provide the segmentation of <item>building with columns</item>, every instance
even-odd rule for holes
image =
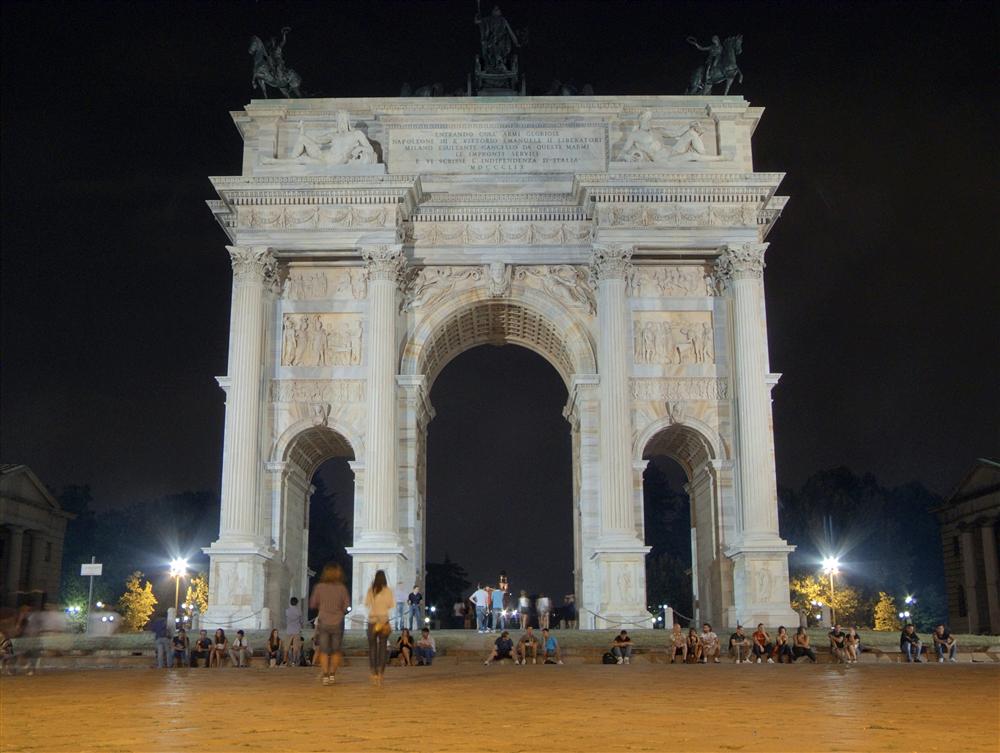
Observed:
[[[48,489],[27,466],[19,464],[0,464],[0,561],[2,576],[0,596],[0,608],[14,609],[25,603],[38,608],[57,598],[60,582],[63,544],[67,520],[74,516],[64,511]]]
[[[1000,461],[979,458],[941,508],[935,511],[941,527],[949,623],[954,632],[1000,634]]]
[[[779,537],[770,400],[778,375],[769,371],[763,279],[768,234],[786,202],[776,192],[782,176],[753,170],[751,137],[763,113],[739,97],[585,97],[261,99],[232,114],[244,144],[241,175],[211,178],[219,198],[208,203],[228,238],[233,274],[229,369],[218,381],[227,395],[220,536],[206,551],[211,559],[209,624],[268,627],[291,597],[307,595],[308,503],[313,473],[330,457],[348,457],[354,474],[353,571],[354,627],[363,624],[362,597],[376,569],[385,569],[390,582],[422,582],[425,568],[427,425],[435,417],[429,394],[438,374],[458,354],[482,344],[518,344],[543,356],[563,378],[569,395],[564,410],[572,440],[574,577],[582,627],[647,624],[642,478],[648,459],[661,454],[675,459],[688,475],[696,617],[724,626],[738,623],[796,624],[789,602],[787,554],[794,548]]]

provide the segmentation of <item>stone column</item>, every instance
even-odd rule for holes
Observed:
[[[990,622],[989,626],[984,626],[988,632],[995,634],[1000,631],[1000,563],[998,559],[997,546],[994,522],[989,522],[981,528],[985,581],[985,588]]]
[[[978,633],[981,629],[979,622],[979,595],[977,587],[977,575],[975,541],[975,530],[971,528],[961,530],[961,546],[963,565],[963,580],[969,633]]]
[[[233,272],[229,369],[230,384],[227,397],[220,528],[220,541],[262,544],[264,536],[260,529],[259,493],[262,464],[259,435],[265,335],[265,292],[276,283],[276,262],[269,248],[229,246]]]
[[[591,262],[591,275],[596,284],[598,329],[600,534],[594,552],[600,585],[595,627],[609,627],[616,623],[640,625],[640,621],[649,616],[645,608],[645,554],[650,550],[640,540],[636,526],[634,510],[631,451],[631,395],[629,387],[631,344],[631,317],[627,302],[626,279],[631,269],[632,248],[626,245],[594,246]]]
[[[636,535],[632,498],[631,428],[628,356],[631,352],[629,314],[627,307],[626,278],[631,269],[632,248],[628,246],[599,246],[594,248],[591,265],[592,275],[597,285],[598,348],[600,412],[600,451],[601,535],[604,540],[635,543]]]
[[[744,623],[795,624],[796,617],[790,606],[787,555],[792,549],[779,536],[771,434],[769,392],[766,381],[766,333],[762,314],[764,302],[763,275],[766,243],[747,243],[724,247],[715,267],[716,278],[725,286],[731,309],[732,373],[734,385],[737,475],[738,482],[737,533],[731,548],[725,553],[734,559],[734,592],[737,619]]]
[[[20,526],[8,525],[8,553],[4,583],[5,602],[8,607],[16,607],[17,593],[20,589],[20,578],[22,570],[21,563],[25,528]]]

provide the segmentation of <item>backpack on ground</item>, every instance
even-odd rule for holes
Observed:
[[[607,665],[608,664],[617,664],[617,658],[610,652],[604,652],[602,659],[602,663]]]

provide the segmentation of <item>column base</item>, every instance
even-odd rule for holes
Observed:
[[[596,567],[599,593],[594,613],[580,614],[580,624],[595,629],[629,628],[651,628],[650,614],[646,607],[646,587],[645,558],[651,547],[642,545],[635,540],[621,539],[603,539],[590,559]]]
[[[353,572],[351,588],[352,604],[351,612],[345,621],[345,628],[350,629],[364,629],[367,621],[367,611],[364,605],[365,596],[374,578],[375,572],[382,569],[386,574],[388,588],[393,589],[398,579],[402,579],[406,583],[413,580],[413,565],[406,557],[403,549],[398,543],[398,538],[390,543],[366,538],[346,550],[353,560]]]
[[[725,554],[733,560],[734,610],[730,613],[738,624],[755,627],[759,623],[772,628],[784,625],[791,630],[799,625],[799,615],[791,608],[788,569],[788,554],[795,549],[776,537],[771,537],[767,544],[746,540]]]
[[[221,540],[202,550],[210,557],[210,589],[208,610],[201,618],[201,626],[210,631],[220,627],[228,631],[239,629],[252,630],[268,630],[271,626],[271,614],[276,605],[271,604],[271,561],[275,552],[252,544],[228,542]]]

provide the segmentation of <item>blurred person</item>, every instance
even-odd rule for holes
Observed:
[[[286,645],[290,652],[293,641],[298,637],[301,646],[301,635],[303,627],[303,617],[302,610],[297,597],[290,597],[289,606],[285,609],[286,632]],[[290,658],[286,654],[285,658],[286,664],[290,664]]]
[[[792,650],[792,642],[784,626],[779,626],[775,639],[772,653],[780,665],[785,658],[789,664],[794,662],[794,656]]]
[[[700,637],[697,631],[694,627],[690,627],[687,636],[687,659],[689,663],[700,663],[702,655],[702,646]]]
[[[517,655],[517,659],[515,663],[519,663],[523,666],[527,664],[527,658],[529,652],[531,654],[532,664],[537,664],[537,657],[539,641],[537,637],[533,632],[532,626],[528,625],[519,639],[516,650]]]
[[[527,591],[521,590],[518,600],[518,605],[519,625],[522,630],[527,628],[530,623],[530,615],[531,601],[526,592]]]
[[[714,632],[711,624],[706,622],[702,626],[702,632],[700,637],[702,649],[701,659],[701,663],[707,663],[710,657],[714,663],[720,663],[720,641],[718,635]]]
[[[386,576],[384,570],[377,570],[372,583],[366,594],[364,601],[368,616],[367,634],[369,649],[369,659],[372,682],[378,687],[382,687],[387,657],[387,640],[391,632],[391,626],[389,622],[389,614],[394,605],[393,595],[387,584]]]
[[[350,595],[343,581],[343,570],[338,563],[329,563],[323,568],[319,582],[314,585],[309,601],[309,608],[319,610],[315,622],[314,640],[323,686],[333,685],[342,659],[342,648],[345,616],[350,606]],[[391,601],[392,594],[386,588],[386,594]],[[384,572],[382,578],[384,583]]]
[[[289,637],[286,648],[285,667],[296,667],[302,664],[304,657],[304,641],[301,634],[294,634]]]
[[[809,637],[804,627],[800,626],[797,630],[792,648],[793,655],[796,660],[804,656],[809,658],[812,663],[816,663],[817,659],[815,652],[811,647]]]
[[[213,665],[221,668],[229,649],[228,641],[224,629],[218,628],[215,632],[209,660],[210,666]]]
[[[270,632],[266,645],[266,656],[269,667],[276,667],[282,662],[284,653],[283,648],[283,642],[280,637],[280,634],[277,628],[273,628]]]
[[[735,656],[737,664],[750,661],[750,656],[751,648],[749,639],[745,634],[744,629],[741,625],[737,625],[735,632],[730,637],[729,643],[730,649],[730,653]]]
[[[563,615],[565,629],[577,630],[578,624],[578,613],[575,601],[575,594],[567,594],[564,598]]]
[[[405,587],[402,580],[399,580],[394,588],[394,594],[396,613],[395,611],[396,621],[396,629],[401,631],[404,626],[404,623],[408,600],[409,593]]]
[[[905,626],[902,631],[900,637],[900,649],[906,658],[907,662],[921,663],[922,659],[920,657],[923,650],[922,642],[919,636],[915,631],[915,626],[911,623]]]
[[[549,628],[543,628],[542,633],[542,640],[544,663],[549,664],[554,662],[560,665],[563,664],[559,644],[556,638],[550,634]]]
[[[423,596],[420,592],[420,586],[415,584],[412,590],[407,597],[408,607],[408,626],[410,631],[420,628],[423,624]]]
[[[844,645],[847,663],[857,663],[857,658],[860,642],[860,638],[855,627],[851,627],[846,632]]]
[[[188,637],[184,628],[181,626],[171,640],[172,656],[171,666],[189,667],[190,663],[190,642]]]
[[[245,635],[245,631],[241,629],[237,631],[237,637],[230,646],[229,653],[230,658],[234,667],[241,668],[249,667],[249,662],[252,656],[252,649]]]
[[[494,631],[503,630],[507,628],[507,620],[504,601],[505,593],[502,589],[498,588],[492,590],[491,598],[492,619],[491,626]]]
[[[633,647],[633,643],[626,630],[623,629],[613,640],[611,653],[615,656],[617,664],[630,664],[630,660]]]
[[[958,661],[956,656],[957,648],[957,643],[954,637],[946,626],[942,624],[937,626],[932,634],[932,638],[939,663],[943,663],[947,653],[948,661],[954,663]]]
[[[773,647],[770,641],[770,637],[762,623],[759,623],[756,629],[752,635],[752,643],[751,647],[753,654],[756,658],[756,663],[760,664],[766,656],[767,663],[774,664],[771,654]]]
[[[538,614],[539,628],[546,629],[550,628],[551,600],[544,593],[540,593],[536,605]]]
[[[452,609],[452,627],[458,629],[466,627],[465,622],[466,612],[464,603],[460,600],[454,602]]]
[[[14,666],[15,655],[12,640],[4,633],[0,631],[0,673],[6,675],[12,672],[11,667]]]
[[[679,623],[674,623],[670,638],[670,663],[674,664],[677,656],[680,655],[682,659],[682,663],[686,663],[688,652],[687,641]]]
[[[156,664],[157,669],[173,667],[173,654],[171,648],[171,640],[166,618],[165,616],[158,616],[149,625],[149,630],[153,633]]]
[[[429,628],[424,627],[421,632],[421,636],[418,640],[414,648],[417,665],[423,665],[430,666],[436,654],[436,644],[434,639],[430,634]]]
[[[504,630],[498,638],[494,641],[494,645],[484,664],[488,666],[492,662],[496,662],[508,659],[516,660],[513,654],[514,647],[508,631]]]
[[[199,636],[196,640],[194,646],[191,656],[190,666],[197,668],[199,659],[204,661],[204,667],[208,667],[210,663],[210,655],[212,648],[212,640],[209,638],[205,629],[199,630]]]
[[[475,609],[475,614],[477,629],[478,633],[486,633],[486,613],[489,602],[487,592],[483,587],[481,583],[479,583],[475,592],[469,598]]]

